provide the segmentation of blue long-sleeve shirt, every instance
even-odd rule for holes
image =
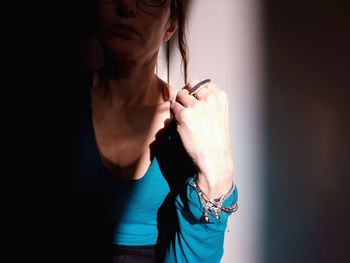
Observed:
[[[199,198],[199,196],[192,184],[194,178],[189,178],[182,192],[176,197],[175,204],[179,223],[179,227],[171,246],[169,246],[164,262],[220,262],[224,251],[223,250],[224,236],[228,218],[228,214],[221,212],[219,220],[210,214],[210,223],[204,224],[201,219],[203,208]],[[225,207],[237,201],[238,192],[236,187],[234,192],[224,203]]]

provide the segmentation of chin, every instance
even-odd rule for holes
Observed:
[[[137,59],[138,56],[142,47],[133,43],[130,41],[113,41],[113,42],[106,45],[106,47],[111,53],[114,57],[124,59],[130,60]]]

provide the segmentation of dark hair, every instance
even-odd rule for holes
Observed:
[[[182,59],[183,72],[184,76],[184,82],[186,85],[188,74],[187,70],[188,64],[188,50],[186,34],[187,19],[187,15],[188,5],[189,0],[171,0],[171,18],[177,20],[178,26],[177,32],[178,46]],[[168,80],[169,83],[169,61],[170,56],[169,53],[170,53],[169,49],[169,41],[167,44],[167,62]]]

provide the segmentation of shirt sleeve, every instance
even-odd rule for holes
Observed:
[[[192,184],[194,179],[191,177],[186,182],[185,186],[175,198],[175,203],[176,213],[178,217],[179,228],[168,248],[165,256],[164,263],[170,263],[175,262],[180,263],[184,262],[197,263],[211,263],[220,262],[223,255],[224,236],[227,225],[227,221],[230,214],[223,212],[220,213],[220,220],[210,213],[209,212],[210,219],[209,223],[204,223],[201,218],[204,209],[200,200],[198,193]],[[224,206],[229,206],[236,202],[238,197],[238,191],[236,185],[233,193],[224,202]]]

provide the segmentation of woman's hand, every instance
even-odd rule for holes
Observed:
[[[197,167],[198,171],[198,176],[197,183],[208,198],[217,198],[224,194],[231,186],[233,179],[234,170],[231,149],[231,143],[229,130],[228,99],[227,94],[218,88],[215,84],[211,83],[206,84],[201,88],[197,90],[194,96],[189,93],[193,86],[200,81],[193,81],[188,84],[177,94],[176,101],[172,101],[171,105],[171,109],[177,122],[177,130],[183,143],[185,149]]]

